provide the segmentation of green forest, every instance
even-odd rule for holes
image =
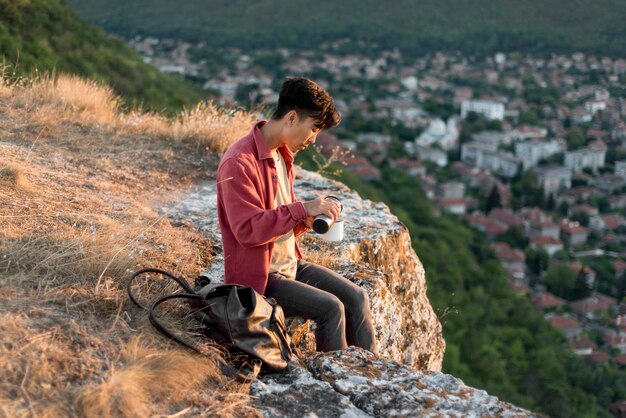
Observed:
[[[0,54],[2,58],[4,76],[32,78],[38,75],[64,72],[76,74],[106,83],[127,100],[129,106],[139,105],[146,109],[163,111],[167,109],[171,111],[196,102],[202,98],[199,90],[179,77],[164,75],[154,67],[143,62],[135,52],[120,40],[107,37],[100,29],[81,21],[62,0],[0,0]]]
[[[364,182],[337,165],[328,172],[339,170],[340,174],[334,177],[358,192],[364,198],[386,202],[393,212],[409,229],[414,249],[422,262],[426,271],[429,299],[443,326],[443,333],[447,345],[443,365],[444,371],[462,379],[466,384],[487,390],[491,394],[514,404],[554,417],[611,417],[609,406],[615,399],[623,399],[626,395],[626,371],[609,364],[589,364],[575,355],[560,332],[544,320],[542,312],[533,307],[525,295],[516,294],[509,285],[504,271],[484,236],[453,215],[434,216],[432,205],[423,193],[418,180],[390,167],[383,163],[381,181]],[[298,155],[297,161],[305,168],[315,170],[319,167],[313,160],[321,158],[314,149],[308,149]]]
[[[537,53],[546,53],[582,50],[592,53],[619,55],[626,49],[626,3],[620,0],[599,0],[592,2],[576,0],[501,0],[497,2],[486,0],[461,1],[457,0],[400,0],[392,2],[381,2],[372,0],[320,1],[314,3],[298,0],[283,2],[275,0],[249,1],[186,0],[183,5],[173,0],[67,0],[82,18],[115,33],[131,36],[139,34],[182,39],[210,41],[213,46],[249,49],[268,49],[279,47],[318,49],[321,43],[343,38],[377,43],[382,48],[400,47],[406,54],[422,54],[439,50],[450,50],[476,54],[487,54],[496,51],[522,50]],[[349,48],[358,48],[355,41]]]

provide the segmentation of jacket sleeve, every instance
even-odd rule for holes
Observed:
[[[234,158],[223,161],[218,171],[218,194],[232,232],[239,244],[247,248],[263,245],[274,241],[292,230],[296,225],[307,218],[306,210],[301,202],[280,206],[275,209],[265,209],[263,198],[266,191],[262,189],[263,185],[261,180],[246,163]]]
[[[303,220],[295,226],[294,231],[294,236],[297,237],[311,230],[311,228],[307,227]]]

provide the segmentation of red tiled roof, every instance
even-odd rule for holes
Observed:
[[[492,236],[496,236],[502,234],[506,232],[508,228],[504,227],[506,226],[499,225],[491,222],[485,226],[485,231],[488,235]]]
[[[595,275],[595,271],[587,265],[583,265],[580,261],[574,261],[568,264],[573,271],[579,272],[582,270],[586,275]]]
[[[546,236],[539,236],[541,237],[536,237],[531,239],[530,243],[533,245],[537,246],[556,245],[562,245],[562,241],[560,239],[552,237]]]
[[[440,201],[443,206],[446,207],[454,206],[463,204],[464,206],[466,202],[465,198],[448,198],[446,199],[441,199]]]
[[[363,178],[376,178],[380,177],[381,174],[379,169],[375,167],[371,166],[355,166],[357,167],[352,167],[351,166],[350,171],[356,175]]]
[[[589,314],[593,313],[597,311],[605,311],[609,309],[609,307],[616,305],[617,301],[613,298],[596,292],[592,292],[594,293],[589,297],[572,302],[571,305],[573,311],[580,314]]]
[[[520,227],[523,226],[523,220],[514,214],[509,210],[498,208],[496,208],[491,210],[489,214],[489,218],[508,226],[516,226]]]
[[[496,255],[500,260],[507,261],[525,261],[525,256],[524,252],[511,248],[507,243],[498,242],[490,244],[496,253]]]
[[[597,344],[594,342],[585,337],[581,338],[571,338],[569,341],[571,347],[575,349],[586,349],[588,348],[597,349]]]
[[[604,340],[607,346],[611,347],[615,347],[619,346],[626,345],[626,335],[613,335],[611,336],[605,336]]]
[[[606,362],[608,361],[610,357],[609,354],[603,351],[595,351],[590,355],[585,357],[588,359],[592,361],[597,363]]]
[[[541,309],[548,309],[558,307],[565,304],[566,301],[548,292],[543,292],[535,294],[531,298],[531,303],[535,306]]]
[[[609,132],[604,130],[600,130],[592,128],[591,128],[587,130],[586,135],[588,137],[605,137],[609,135]]]
[[[560,224],[561,231],[565,233],[570,235],[575,234],[586,233],[587,229],[576,222],[568,222],[565,220]]]
[[[622,366],[626,365],[626,355],[620,355],[615,357],[615,360],[617,364]],[[626,405],[626,400],[625,402],[625,407]]]
[[[604,223],[607,229],[615,229],[619,227],[620,225],[624,224],[624,219],[621,215],[617,214],[609,214],[605,215],[600,215],[600,217]]]
[[[617,273],[621,271],[622,273],[625,269],[626,271],[626,261],[620,260],[616,260],[612,263],[616,272]]]
[[[598,209],[590,205],[586,204],[583,204],[575,206],[571,209],[571,213],[583,212],[588,214],[597,213]]]
[[[418,161],[405,159],[399,159],[397,160],[393,160],[392,163],[393,166],[407,170],[414,169],[419,169],[423,167],[424,167],[424,165]]]
[[[556,328],[560,330],[567,329],[578,328],[582,327],[581,326],[580,322],[573,318],[565,315],[554,315],[547,320]]]

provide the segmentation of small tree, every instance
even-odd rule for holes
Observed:
[[[485,211],[487,213],[488,213],[493,209],[502,207],[501,203],[501,199],[499,191],[497,185],[494,185],[491,191],[486,200]]]
[[[526,251],[526,264],[530,271],[535,275],[540,276],[548,267],[549,259],[549,255],[543,246],[537,247],[529,247]]]

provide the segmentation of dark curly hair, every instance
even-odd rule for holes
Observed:
[[[288,77],[283,83],[280,91],[278,105],[270,119],[276,120],[280,119],[286,115],[290,110],[295,110],[299,116],[307,116],[317,120],[315,126],[321,130],[328,129],[339,124],[341,119],[328,92],[311,80],[303,78]]]

